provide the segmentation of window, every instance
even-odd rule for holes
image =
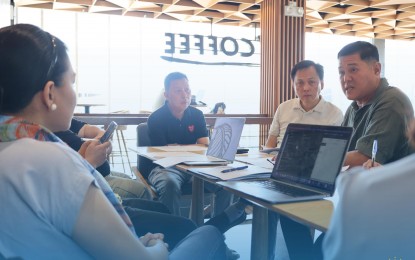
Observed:
[[[340,108],[345,114],[346,108],[350,105],[351,101],[347,99],[341,89],[339,79],[337,54],[342,47],[352,42],[360,40],[365,41],[370,41],[370,39],[350,36],[329,35],[325,34],[306,33],[306,42],[305,59],[308,59],[323,65],[324,69],[324,88],[322,91],[322,95],[326,100],[331,102]]]
[[[212,34],[220,39],[224,37],[231,37],[238,40],[242,38],[254,40],[256,32],[254,28],[227,26],[151,19],[86,13],[80,13],[52,10],[46,10],[30,8],[18,8],[18,22],[35,24],[54,34],[60,38],[68,45],[73,66],[77,73],[78,103],[98,103],[107,105],[100,107],[92,107],[91,112],[100,113],[122,110],[129,110],[132,114],[143,110],[148,111],[153,111],[155,101],[163,90],[164,76],[173,71],[180,71],[187,74],[193,94],[198,101],[202,101],[208,105],[205,112],[209,112],[217,102],[224,102],[227,106],[226,113],[259,113],[259,86],[260,70],[259,66],[260,57],[259,42],[253,41],[255,52],[250,58],[242,58],[239,54],[234,57],[228,57],[223,54],[214,55],[208,46],[204,45],[205,53],[202,58],[209,61],[224,61],[235,60],[257,64],[258,66],[212,65],[200,65],[165,61],[161,56],[166,56],[166,38],[165,33],[186,34],[192,37],[196,34],[206,37]],[[190,53],[185,57],[190,60],[201,60],[200,52],[191,46]],[[84,108],[78,107],[76,112],[82,112]],[[241,45],[239,52],[246,51]],[[231,51],[233,46],[228,47]]]

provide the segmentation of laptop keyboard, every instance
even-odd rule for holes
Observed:
[[[274,190],[278,191],[283,193],[294,197],[303,196],[310,196],[319,194],[319,193],[308,190],[302,189],[294,186],[288,185],[274,181],[266,180],[262,180],[264,181],[257,181],[256,183],[261,186],[267,189]]]

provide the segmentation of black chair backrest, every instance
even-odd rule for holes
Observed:
[[[151,146],[151,143],[148,132],[148,127],[147,123],[140,123],[137,127],[137,146]]]
[[[140,123],[137,127],[136,129],[137,133],[137,145],[138,147],[147,146],[151,146],[151,143],[148,132],[148,127],[147,123]],[[151,171],[155,166],[152,162],[152,161],[147,158],[143,157],[144,156],[137,155],[137,168],[144,177],[147,178]]]

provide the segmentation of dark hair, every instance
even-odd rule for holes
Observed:
[[[295,76],[298,70],[300,70],[308,68],[312,66],[313,67],[314,67],[321,81],[324,79],[324,70],[323,66],[310,60],[303,60],[296,64],[292,69],[290,75],[292,80],[294,81]]]
[[[57,86],[61,86],[62,75],[67,69],[67,63],[68,57],[66,47],[62,41],[38,27],[28,24],[17,24],[0,29],[0,113],[15,113],[20,111],[30,103],[34,95],[43,89],[45,85],[48,81],[53,81]]]
[[[219,102],[218,104],[217,102],[211,112],[212,114],[216,114],[218,113],[218,109],[221,107],[223,110],[223,112],[226,108],[226,106],[224,102]]]
[[[378,50],[376,46],[368,42],[362,41],[356,41],[345,46],[340,50],[337,57],[339,58],[342,57],[358,53],[360,54],[360,58],[365,61],[375,61],[379,62],[379,55]]]
[[[169,74],[165,77],[164,83],[165,91],[169,91],[170,87],[171,81],[180,79],[184,79],[188,80],[187,76],[184,74],[180,72],[173,72]]]
[[[408,128],[407,133],[406,132],[409,142],[409,144],[413,147],[411,148],[415,148],[415,120],[412,120],[410,123]]]

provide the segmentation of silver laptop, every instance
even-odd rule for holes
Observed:
[[[183,162],[184,164],[192,166],[226,165],[226,164],[233,163],[237,151],[240,139],[245,122],[245,118],[232,118],[220,117],[216,119],[212,134],[207,151],[206,156],[206,160],[190,161]]]
[[[247,194],[255,198],[263,200],[272,203],[281,203],[321,199],[333,195],[335,187],[335,181],[342,168],[345,156],[348,150],[349,144],[353,129],[349,127],[294,124],[289,124],[284,137],[272,171],[271,178],[258,180],[217,182],[222,186],[230,188],[238,193]]]

